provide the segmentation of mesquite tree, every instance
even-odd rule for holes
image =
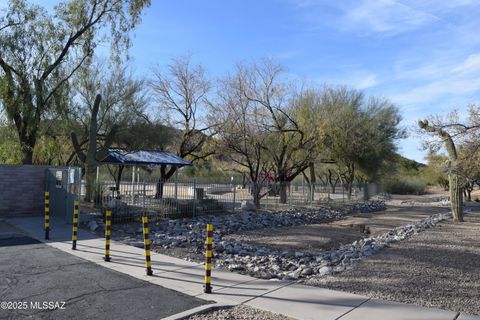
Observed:
[[[261,114],[258,105],[250,102],[244,95],[242,91],[242,81],[240,75],[238,74],[234,76],[229,76],[221,81],[218,91],[218,98],[215,104],[212,105],[211,116],[211,123],[217,125],[218,136],[216,140],[216,146],[220,153],[225,155],[225,159],[235,165],[231,170],[244,174],[248,179],[249,184],[253,201],[257,208],[260,206],[260,201],[268,192],[268,188],[263,187],[268,184],[269,172],[269,166],[270,160],[264,151],[268,143],[267,139],[268,133],[262,124],[263,117],[259,116]]]
[[[270,60],[265,59],[257,63],[247,65],[243,64],[238,65],[237,70],[238,86],[241,95],[249,101],[257,110],[255,115],[258,119],[258,125],[262,127],[266,142],[263,146],[263,153],[270,161],[270,169],[274,176],[274,180],[279,184],[280,203],[287,203],[287,185],[307,168],[317,156],[317,150],[316,135],[307,134],[298,121],[298,111],[303,103],[309,100],[305,97],[306,92],[303,92],[284,80],[283,67]]]
[[[149,82],[162,119],[172,127],[180,132],[172,141],[169,150],[182,158],[186,158],[193,162],[206,159],[215,152],[205,148],[209,140],[214,134],[213,125],[208,125],[204,118],[209,106],[208,96],[211,89],[211,85],[202,66],[191,64],[191,57],[187,55],[171,62],[165,70],[158,68],[154,71],[154,78]],[[160,166],[160,176],[157,186],[156,197],[160,199],[163,195],[163,183],[174,175],[178,168],[174,166]]]
[[[98,45],[110,41],[113,61],[118,61],[130,45],[129,32],[139,23],[142,10],[150,4],[150,0],[78,0],[62,1],[54,7],[53,12],[24,0],[10,0],[4,14],[0,16],[0,102],[9,120],[14,123],[22,151],[22,162],[26,164],[32,163],[34,149],[37,141],[41,121],[52,113],[65,106],[65,93],[71,78],[92,56]]]
[[[359,173],[368,174],[372,179],[376,177],[383,162],[394,156],[396,148],[395,140],[404,137],[404,130],[398,126],[401,118],[397,107],[387,100],[372,97],[367,100],[362,92],[340,87],[340,88],[326,88],[321,96],[323,106],[322,111],[324,115],[323,122],[324,133],[325,137],[322,142],[329,157],[336,162],[339,175],[347,191],[347,197],[351,198],[353,184]]]

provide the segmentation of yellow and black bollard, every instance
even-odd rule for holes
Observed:
[[[74,200],[74,206],[73,221],[72,240],[72,249],[75,250],[76,250],[76,246],[78,238],[78,220],[79,206],[79,202],[78,200]]]
[[[205,277],[205,281],[204,292],[207,293],[212,293],[211,278],[212,263],[213,251],[213,225],[211,224],[207,224],[207,228],[206,247],[206,251],[205,270],[206,272]]]
[[[45,236],[45,240],[49,240],[50,223],[49,222],[49,211],[50,197],[49,192],[45,192],[44,197],[44,224]]]
[[[149,276],[153,275],[153,272],[151,266],[151,256],[150,245],[149,234],[148,221],[148,217],[146,216],[142,216],[143,231],[144,239],[145,254],[146,262],[146,272]]]
[[[106,210],[105,217],[105,255],[104,260],[108,262],[108,261],[112,260],[110,258],[110,249],[111,221],[111,212],[110,210]]]

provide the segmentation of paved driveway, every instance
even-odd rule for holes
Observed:
[[[108,269],[48,246],[26,236],[3,233],[0,237],[0,303],[1,301],[0,319],[116,319],[158,319],[196,307],[206,303],[205,301]]]

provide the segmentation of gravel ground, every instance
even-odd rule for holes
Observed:
[[[480,213],[477,208],[476,212],[466,215],[464,223],[445,222],[430,230],[417,235],[407,240],[394,244],[389,248],[364,260],[353,269],[342,273],[320,278],[309,280],[308,284],[370,296],[371,297],[451,310],[480,316]]]
[[[198,314],[190,317],[187,319],[196,320],[210,319],[223,320],[233,319],[246,320],[292,320],[294,319],[283,315],[273,313],[254,308],[244,305],[239,305],[231,308],[218,309],[210,312]]]
[[[374,236],[388,231],[396,227],[409,224],[415,221],[418,221],[439,212],[448,212],[450,208],[445,208],[434,206],[423,206],[419,207],[405,206],[393,206],[389,205],[385,211],[357,214],[353,214],[343,219],[329,223],[286,227],[278,228],[269,228],[246,231],[241,231],[237,233],[226,236],[228,238],[261,246],[281,250],[286,250],[307,252],[315,254],[322,250],[328,250],[337,249],[343,244],[348,244],[360,239],[370,236]]]

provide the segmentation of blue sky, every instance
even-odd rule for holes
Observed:
[[[200,1],[188,0],[164,1],[152,0],[152,6],[148,8],[141,24],[136,30],[131,50],[132,66],[138,74],[148,74],[152,66],[168,64],[171,59],[190,52],[195,62],[202,63],[212,76],[219,76],[233,69],[235,63],[266,57],[272,57],[285,66],[287,72],[293,78],[306,79],[315,84],[342,84],[365,90],[367,94],[385,96],[398,105],[404,118],[402,125],[412,127],[416,121],[430,114],[441,114],[456,109],[463,113],[469,104],[480,100],[480,18],[480,1],[460,0],[451,1],[429,0],[354,0],[350,1],[296,0],[231,1],[209,0]],[[399,153],[422,162],[425,152],[420,150],[420,138],[413,135],[399,143]]]
[[[480,1],[458,0],[454,1],[374,0],[335,1],[309,0],[229,1],[212,0],[208,1],[162,1],[154,0],[137,32],[131,52],[138,72],[148,71],[152,65],[162,65],[168,63],[171,58],[191,52],[196,62],[201,62],[210,73],[215,76],[231,71],[236,62],[270,56],[285,66],[287,71],[293,78],[306,79],[320,85],[324,83],[341,84],[364,90],[368,93],[387,97],[399,106],[404,119],[402,125],[412,127],[416,121],[430,114],[445,113],[453,110],[466,111],[467,104],[477,102],[480,97],[480,21]],[[421,162],[425,154],[421,149],[420,138],[412,133],[409,138],[399,143],[399,150],[403,155]]]

